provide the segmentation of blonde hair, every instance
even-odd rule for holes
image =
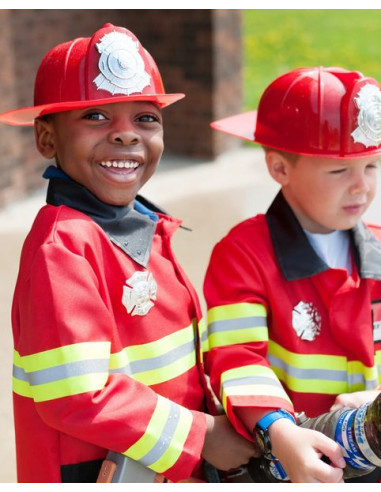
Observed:
[[[287,159],[290,163],[291,164],[295,164],[299,158],[301,156],[298,154],[280,150],[262,145],[262,147],[265,153],[272,151],[278,153]]]

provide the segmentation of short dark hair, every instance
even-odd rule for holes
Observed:
[[[53,119],[54,113],[50,113],[48,114],[47,114],[40,116],[37,117],[36,120],[38,119],[44,121],[48,122],[52,120]]]

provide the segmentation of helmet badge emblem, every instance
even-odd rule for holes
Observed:
[[[297,334],[302,340],[311,341],[315,340],[320,333],[321,329],[321,317],[320,315],[312,303],[308,303],[301,301],[294,307],[292,314],[292,325]]]
[[[142,316],[146,315],[153,306],[156,299],[157,289],[157,285],[151,273],[147,271],[136,271],[125,283],[127,284],[123,286],[122,304],[126,307],[127,313],[133,316],[137,315]]]
[[[138,43],[133,41],[128,35],[123,33],[114,31],[105,35],[96,46],[100,54],[98,66],[101,73],[93,80],[99,90],[104,90],[113,94],[120,94],[129,95],[135,93],[141,93],[143,89],[150,84],[150,76],[145,70],[144,61],[138,50]]]
[[[361,89],[355,99],[356,104],[359,109],[358,120],[358,126],[351,134],[355,143],[362,143],[365,147],[378,146],[381,142],[381,92],[379,88],[372,84],[366,84]]]

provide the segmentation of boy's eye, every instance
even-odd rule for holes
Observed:
[[[379,167],[379,162],[373,162],[375,163],[370,163],[366,166],[368,170],[369,169],[378,169]]]
[[[139,116],[138,117],[138,121],[145,123],[148,122],[148,123],[153,122],[159,122],[160,120],[158,116],[153,114],[144,114]]]
[[[91,112],[84,115],[84,119],[86,119],[96,121],[105,120],[106,118],[102,113],[98,112]]]
[[[330,171],[330,174],[340,174],[345,172],[346,170],[346,168],[342,168],[338,169],[335,169]]]

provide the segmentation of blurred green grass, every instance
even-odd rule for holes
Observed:
[[[340,66],[348,69],[360,71],[381,81],[381,10],[334,10],[315,10],[277,9],[271,10],[243,9],[244,46],[244,110],[255,109],[263,91],[270,82],[283,73],[302,66]]]

